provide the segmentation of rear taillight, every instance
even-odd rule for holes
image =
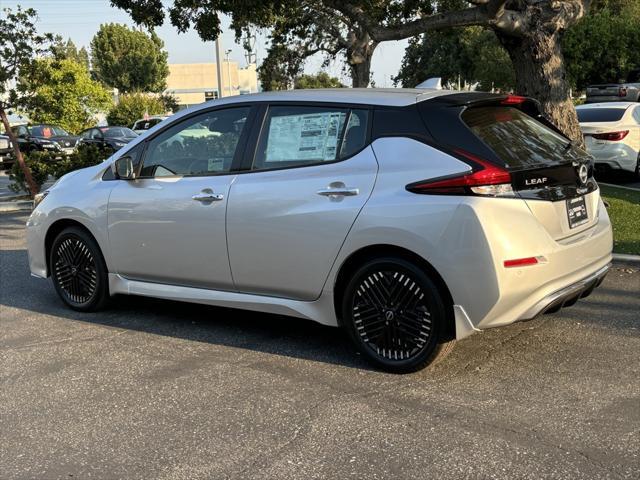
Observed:
[[[499,167],[468,152],[457,149],[453,151],[458,155],[471,161],[473,166],[471,171],[443,178],[443,177],[416,182],[406,186],[407,190],[413,193],[424,194],[467,194],[472,193],[477,195],[492,196],[515,196],[511,184],[511,175],[506,169]]]
[[[606,133],[596,134],[592,134],[592,137],[596,139],[610,141],[618,141],[622,140],[626,137],[630,130],[626,130],[624,131],[610,132]]]
[[[627,88],[623,87],[620,87],[618,91],[618,96],[621,97],[625,97],[627,94]]]

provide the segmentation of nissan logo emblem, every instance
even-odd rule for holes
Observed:
[[[584,185],[587,183],[588,179],[588,168],[586,164],[582,164],[579,168],[578,173],[580,182]]]

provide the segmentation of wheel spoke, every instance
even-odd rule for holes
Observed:
[[[423,289],[417,280],[409,274],[391,269],[378,271],[366,277],[356,289],[352,309],[352,317],[356,331],[364,343],[378,355],[388,360],[406,360],[419,353],[428,342],[432,334],[432,323]]]
[[[96,292],[98,287],[96,264],[92,252],[82,239],[72,236],[62,240],[55,251],[54,264],[54,277],[58,285],[70,303],[81,304],[90,301],[93,296]]]

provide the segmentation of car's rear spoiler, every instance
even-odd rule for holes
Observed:
[[[568,139],[570,138],[563,132],[547,117],[543,114],[540,102],[533,98],[524,96],[507,94],[498,94],[482,92],[464,92],[444,95],[433,98],[431,102],[439,102],[452,107],[471,107],[494,106],[504,106],[517,108]]]

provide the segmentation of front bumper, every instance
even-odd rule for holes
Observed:
[[[518,320],[530,320],[544,313],[553,313],[564,307],[570,306],[574,304],[581,298],[587,297],[597,287],[602,283],[611,266],[610,263],[584,278],[572,284],[554,292],[546,296],[526,311]]]
[[[0,168],[6,168],[12,166],[15,161],[12,150],[0,150]]]

